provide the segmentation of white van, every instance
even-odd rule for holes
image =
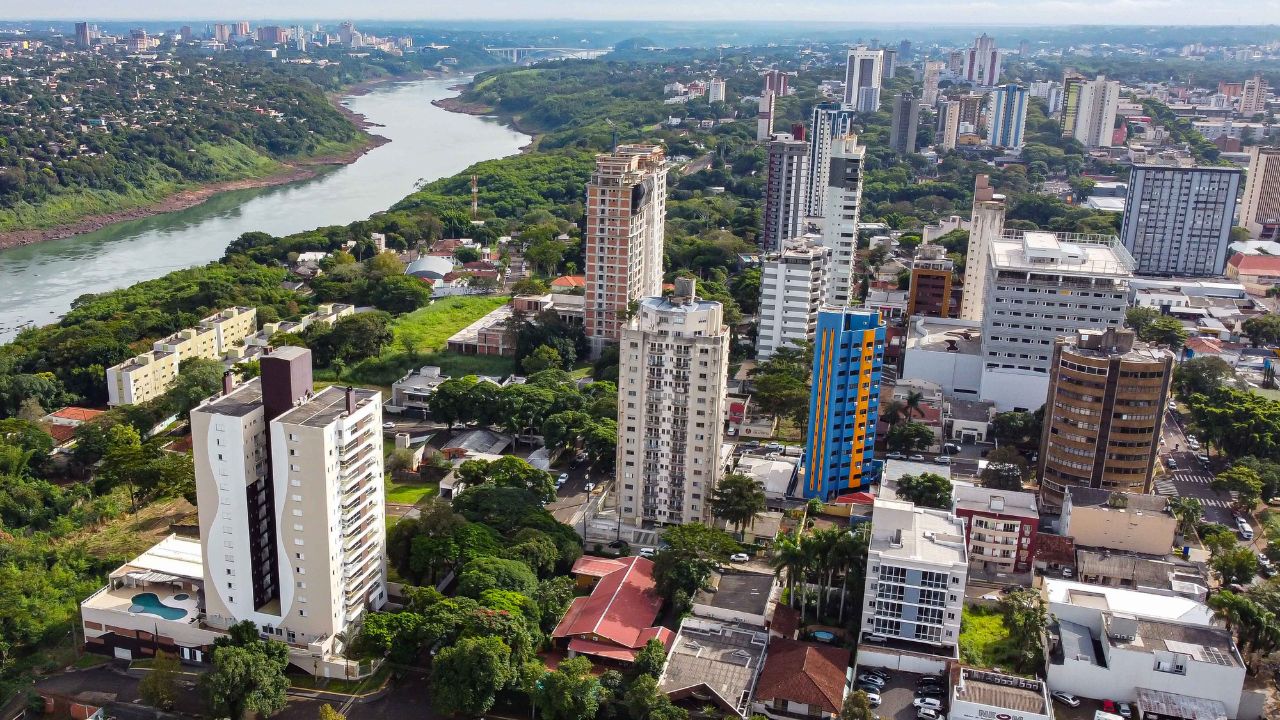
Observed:
[[[1250,525],[1244,520],[1238,520],[1238,530],[1241,538],[1247,541],[1252,541],[1254,538],[1254,534]]]

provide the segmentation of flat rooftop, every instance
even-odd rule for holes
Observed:
[[[755,615],[766,615],[775,580],[772,575],[753,573],[726,573],[712,579],[712,590],[701,590],[695,596],[694,603],[731,611]]]
[[[1188,656],[1199,662],[1230,667],[1241,667],[1242,663],[1234,645],[1230,632],[1222,628],[1152,620],[1138,619],[1136,635],[1132,639],[1115,637],[1108,633],[1106,640],[1112,647],[1148,653],[1169,652]],[[1115,613],[1104,613],[1105,626],[1110,628],[1116,617]]]
[[[871,549],[880,553],[882,558],[894,558],[941,565],[968,565],[963,523],[946,512],[916,507],[910,502],[877,498],[873,508]]]
[[[746,708],[750,691],[765,654],[765,634],[761,632],[735,625],[711,626],[685,621],[672,645],[659,685],[660,690],[679,699],[686,697],[702,686],[710,690],[728,706],[741,710]],[[707,632],[713,627],[717,627],[714,632]]]
[[[1227,720],[1228,716],[1225,705],[1217,700],[1202,698],[1138,687],[1137,692],[1137,704],[1139,711],[1145,714],[1154,714],[1162,716],[1186,718],[1188,720]]]
[[[260,378],[254,378],[233,389],[230,393],[214,398],[195,408],[192,412],[196,412],[236,417],[243,417],[262,407],[262,391]]]
[[[990,247],[990,259],[993,267],[999,270],[1013,270],[1097,276],[1102,275],[1128,277],[1132,275],[1135,264],[1132,257],[1115,236],[1008,230],[1001,238],[993,240]]]
[[[968,485],[954,485],[953,490],[956,509],[970,510],[976,512],[985,512],[1031,519],[1039,519],[1039,514],[1035,493],[994,489]],[[998,502],[992,501],[998,498]]]
[[[1100,610],[1130,614],[1144,618],[1167,620],[1208,626],[1213,622],[1213,612],[1205,605],[1195,600],[1180,596],[1138,591],[1124,588],[1089,584],[1046,577],[1043,581],[1043,591],[1047,602],[1096,608]]]
[[[280,415],[276,420],[283,423],[313,427],[326,427],[346,413],[346,387],[331,385],[313,395],[300,405]],[[360,408],[379,395],[378,391],[356,388],[356,406]]]
[[[1059,620],[1057,626],[1062,658],[1077,661],[1086,661],[1095,665],[1099,664],[1091,631],[1088,627],[1066,620]]]
[[[1037,680],[991,672],[970,668],[962,668],[960,682],[954,686],[954,699],[1020,712],[1042,715],[1047,714],[1044,683]]]
[[[200,540],[171,534],[126,564],[129,569],[154,572],[193,579],[203,579],[203,566]]]
[[[982,323],[953,320],[938,321],[934,318],[912,318],[908,331],[906,343],[908,349],[926,350],[940,352],[950,352],[973,355],[981,355]]]

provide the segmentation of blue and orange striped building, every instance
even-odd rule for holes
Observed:
[[[886,332],[878,312],[849,308],[824,307],[819,312],[815,335],[808,433],[800,490],[804,497],[828,500],[844,492],[861,489],[872,481],[874,468],[873,455],[879,407],[879,390]]]

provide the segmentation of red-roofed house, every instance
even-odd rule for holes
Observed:
[[[74,426],[91,421],[104,414],[105,411],[87,408],[68,406],[49,414],[47,419],[52,422],[64,421],[57,424],[69,424]]]
[[[571,290],[577,288],[585,288],[585,276],[581,275],[567,275],[558,277],[551,281],[550,288],[554,291],[558,291]]]
[[[1237,253],[1229,259],[1225,271],[1226,276],[1240,282],[1249,294],[1265,296],[1268,289],[1280,283],[1280,256],[1266,255],[1249,255],[1242,253]]]
[[[773,718],[816,718],[829,717],[838,713],[849,690],[848,675],[850,652],[846,649],[776,637],[769,643],[767,656],[755,688],[752,711]]]
[[[567,648],[571,656],[579,654],[588,655],[594,660],[606,660],[624,664],[633,662],[636,654],[650,639],[658,638],[668,650],[675,635],[668,629],[652,625],[662,606],[662,598],[656,591],[652,561],[637,556],[613,560],[585,556],[574,565],[575,575],[599,578],[591,595],[575,599],[552,635],[555,641],[567,640]],[[616,567],[609,571],[610,562],[618,563]]]

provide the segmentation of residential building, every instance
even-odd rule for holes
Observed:
[[[879,109],[881,84],[883,73],[883,54],[881,50],[874,50],[859,46],[848,51],[845,83],[844,104],[852,107],[859,112],[874,112]]]
[[[977,572],[1013,574],[1031,573],[1035,555],[1039,512],[1034,493],[957,484],[953,488],[954,514],[965,522],[970,568]]]
[[[1159,717],[1235,718],[1240,707],[1246,668],[1228,629],[1159,619],[1105,609],[1106,604],[1084,607],[1089,622],[1083,623],[1060,616],[1050,626],[1046,681],[1055,690],[1090,697],[1096,696],[1137,704],[1141,716],[1151,716],[1159,704]],[[1169,706],[1188,708],[1191,712],[1175,711]]]
[[[91,36],[88,22],[75,22],[74,27],[77,47],[86,48],[91,45]]]
[[[807,236],[799,240],[788,244],[782,252],[765,256],[761,268],[761,284],[756,347],[758,361],[768,360],[779,348],[793,347],[796,342],[813,341],[819,310],[825,302],[830,302],[830,285],[829,268],[831,249],[822,245],[818,237]]]
[[[859,664],[885,666],[885,655],[897,655],[903,648],[913,648],[918,655],[935,657],[940,666],[956,658],[968,573],[968,555],[963,522],[947,511],[918,507],[907,501],[877,499],[874,505],[863,602],[863,621],[859,641]],[[870,634],[888,638],[893,644],[882,649],[867,641]]]
[[[850,689],[849,666],[851,655],[849,650],[843,647],[799,641],[784,637],[771,640],[753,695],[752,712],[776,720],[828,719],[837,716]]]
[[[808,165],[810,174],[808,183],[809,197],[805,214],[810,217],[823,217],[826,207],[831,158],[833,146],[839,139],[851,134],[855,115],[853,108],[835,103],[818,103],[812,112],[808,135],[810,152]]]
[[[951,688],[951,698],[948,720],[989,720],[1006,717],[1022,720],[1054,720],[1054,715],[1047,684],[1038,679],[1017,676],[971,667],[960,667],[956,683]]]
[[[822,242],[831,249],[831,293],[829,302],[834,305],[847,305],[854,296],[857,258],[857,240],[864,174],[865,147],[859,144],[856,135],[846,135],[833,142],[827,177],[826,206],[823,215]]]
[[[695,703],[698,710],[710,703],[727,717],[746,718],[751,712],[751,693],[765,657],[767,636],[764,629],[733,621],[702,617],[695,609],[694,614],[683,619],[673,641],[658,680],[658,689],[677,705]]]
[[[293,646],[316,648],[317,655],[340,655],[344,635],[356,627],[366,611],[376,610],[386,602],[386,529],[383,499],[382,397],[377,391],[333,386],[313,391],[310,350],[287,346],[260,357],[261,375],[210,400],[191,412],[195,481],[202,544],[204,624],[221,631],[242,620],[251,620],[264,633]]]
[[[443,375],[439,366],[425,366],[411,371],[392,385],[392,399],[384,409],[418,417],[425,418],[430,415],[430,399],[436,388],[449,378]]]
[[[815,337],[808,433],[800,495],[806,498],[830,499],[846,491],[861,489],[872,481],[875,467],[873,459],[886,328],[878,313],[828,306],[819,311]]]
[[[964,275],[960,318],[972,321],[981,321],[985,302],[987,273],[992,243],[1002,236],[1005,216],[1005,195],[995,193],[988,175],[976,175]]]
[[[1111,147],[1120,94],[1120,83],[1116,81],[1107,81],[1103,75],[1093,80],[1081,80],[1077,85],[1076,104],[1074,110],[1070,135],[1087,147]]]
[[[939,97],[939,87],[941,76],[946,68],[946,63],[939,61],[925,61],[923,69],[923,81],[922,102],[929,107],[933,107],[937,104]]]
[[[635,315],[623,326],[620,352],[617,459],[620,517],[637,525],[644,523],[674,524],[701,521],[709,516],[708,501],[723,472],[720,454],[725,415],[726,380],[729,361],[729,334],[720,303],[696,299],[694,279],[677,277],[673,296],[643,298]]]
[[[1022,147],[1028,99],[1028,93],[1025,87],[1014,84],[1007,84],[996,89],[989,95],[988,103],[986,144],[992,147],[1018,150]]]
[[[783,249],[785,242],[802,234],[804,219],[809,199],[808,184],[809,176],[809,147],[804,138],[804,128],[799,126],[797,135],[783,133],[775,134],[767,144],[767,165],[761,241],[761,249],[767,252],[778,252]]]
[[[272,346],[272,339],[277,333],[300,334],[313,325],[320,324],[330,327],[339,320],[355,313],[355,305],[336,303],[320,303],[316,310],[301,317],[295,321],[266,322],[262,324],[261,329],[244,340],[246,346],[266,348]]]
[[[1060,524],[1063,535],[1071,536],[1077,545],[1158,556],[1167,556],[1173,546],[1178,523],[1168,508],[1168,499],[1163,496],[1082,486],[1068,486],[1063,489]]]
[[[886,47],[881,49],[882,57],[882,82],[892,79],[895,76],[897,68],[897,51]]]
[[[163,395],[177,378],[181,361],[198,357],[212,360],[241,359],[241,347],[249,337],[257,331],[257,309],[250,307],[231,307],[205,318],[194,328],[185,329],[153,343],[153,350],[107,369],[106,376],[109,405],[140,404]]]
[[[757,142],[767,142],[774,133],[774,116],[776,105],[776,95],[773,91],[765,90],[759,97],[757,101]]]
[[[1062,84],[1056,81],[1038,81],[1030,83],[1029,89],[1031,96],[1045,100],[1047,110],[1050,115],[1055,115],[1062,110],[1063,100],[1063,89]]]
[[[725,81],[721,78],[716,77],[710,80],[708,88],[708,102],[712,103],[721,102],[725,102],[726,98],[726,86]]]
[[[1266,79],[1258,74],[1245,81],[1240,98],[1238,115],[1245,117],[1250,117],[1266,112],[1267,98],[1269,88]]]
[[[1040,496],[1042,507],[1061,507],[1068,487],[1082,487],[1142,494],[1149,492],[1172,378],[1174,356],[1170,352],[1135,342],[1135,334],[1113,322],[1103,331],[1104,319],[1098,318],[1095,328],[1076,328],[1074,337],[1056,339],[1052,351],[1038,473],[1041,478]]]
[[[890,147],[897,152],[903,154],[915,153],[916,147],[916,139],[919,114],[919,103],[911,93],[902,93],[894,96],[892,112],[892,122],[890,128]]]
[[[1237,253],[1228,261],[1225,276],[1241,283],[1249,294],[1257,296],[1265,296],[1271,289],[1280,283],[1280,257],[1268,255],[1258,255]]]
[[[1060,119],[1061,132],[1063,137],[1074,137],[1079,118],[1080,105],[1083,86],[1086,81],[1084,77],[1068,70],[1064,75],[1062,86],[1062,113]]]
[[[960,103],[956,101],[947,101],[937,104],[937,118],[935,146],[945,151],[951,151],[955,150],[959,134],[960,120]]]
[[[1248,148],[1249,158],[1247,178],[1241,203],[1238,224],[1249,230],[1251,236],[1257,239],[1272,241],[1280,239],[1280,146],[1253,146]]]
[[[994,87],[999,81],[1001,74],[1002,52],[997,49],[995,39],[984,34],[975,39],[971,48],[966,51],[963,60],[962,80],[978,87]]]
[[[572,571],[581,586],[592,587],[589,595],[576,597],[551,635],[553,642],[568,651],[570,656],[586,655],[594,662],[615,665],[629,665],[650,639],[656,639],[669,649],[675,636],[669,629],[655,624],[663,603],[661,595],[657,592],[652,560],[636,556],[613,559],[586,555],[576,561]]]
[[[961,298],[960,288],[958,284],[953,285],[954,263],[945,256],[945,247],[933,244],[922,244],[917,250],[916,258],[911,262],[911,270],[907,314],[946,318],[958,314]]]
[[[1149,555],[1106,548],[1092,548],[1078,547],[1075,551],[1076,577],[1082,582],[1095,585],[1106,585],[1165,595],[1178,595],[1202,602],[1207,598],[1210,585],[1209,572],[1205,564],[1182,560],[1178,554]]]
[[[983,379],[981,399],[994,402],[1001,411],[1017,408],[1034,410],[1046,395],[1053,367],[1056,339],[1083,329],[1120,328],[1127,308],[1128,280],[1132,276],[1133,260],[1115,237],[1009,230],[991,244],[982,318]]]
[[[662,148],[650,145],[620,145],[614,152],[596,156],[596,168],[587,185],[586,231],[584,248],[586,277],[585,324],[593,355],[598,355],[604,346],[617,341],[623,321],[621,316],[635,299],[661,295],[667,168]]]
[[[1241,169],[1232,167],[1182,167],[1151,165],[1135,165],[1131,168],[1121,236],[1125,246],[1137,261],[1136,271],[1141,274],[1160,275],[1212,276],[1223,273],[1241,178]]]
[[[978,127],[984,122],[983,108],[987,100],[987,93],[971,93],[956,97],[955,101],[960,103],[960,113],[959,120],[962,125],[969,125],[969,132],[976,132]]]

